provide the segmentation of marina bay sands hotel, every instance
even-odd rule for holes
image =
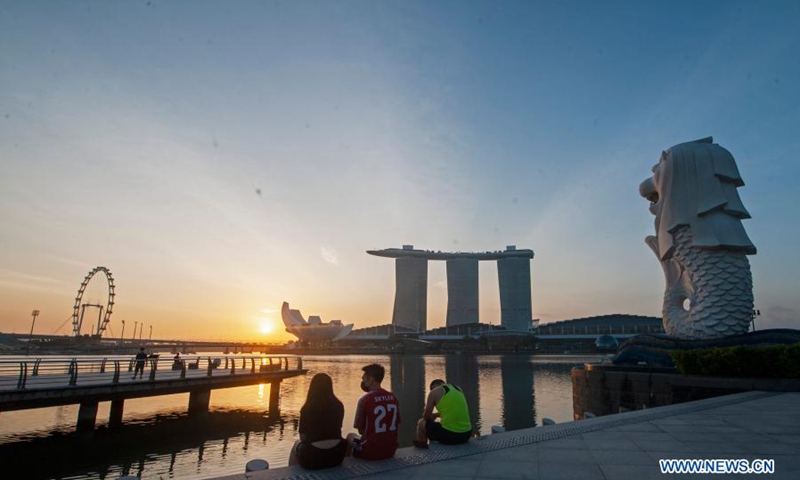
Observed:
[[[479,284],[478,262],[482,260],[497,261],[501,309],[501,326],[510,331],[529,331],[532,318],[531,283],[530,262],[534,255],[534,251],[527,249],[517,250],[515,246],[508,246],[505,251],[477,252],[450,252],[415,250],[412,245],[403,245],[402,249],[393,248],[367,251],[371,255],[394,258],[396,263],[396,290],[392,324],[418,332],[427,331],[427,296],[428,260],[446,260],[448,302],[446,326],[479,323]]]

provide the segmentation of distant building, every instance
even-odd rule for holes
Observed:
[[[609,334],[618,338],[626,338],[640,334],[665,334],[661,318],[657,317],[622,314],[610,314],[606,315],[551,322],[540,324],[533,331],[539,337],[552,337],[563,336],[574,337],[582,335],[595,338],[603,334]]]
[[[664,334],[660,317],[619,314],[612,314],[540,324],[533,322],[533,328],[525,332],[507,329],[501,325],[478,323],[460,324],[440,327],[418,332],[411,328],[390,324],[354,329],[341,343],[355,347],[370,346],[377,349],[390,348],[398,342],[413,339],[433,344],[440,351],[519,351],[563,353],[588,353],[613,350],[626,339],[642,334]]]
[[[427,281],[429,260],[441,260],[446,261],[448,298],[446,323],[447,327],[479,324],[479,276],[478,261],[497,261],[501,309],[501,327],[510,332],[527,332],[531,329],[532,313],[530,260],[535,256],[533,250],[517,249],[515,245],[507,246],[505,251],[468,252],[446,252],[414,249],[413,245],[403,245],[401,249],[394,248],[366,251],[371,255],[396,259],[396,289],[392,325],[420,333],[427,331]]]
[[[282,306],[281,315],[287,332],[297,336],[300,341],[311,342],[318,342],[337,341],[347,336],[353,328],[352,323],[344,326],[340,320],[333,320],[327,323],[322,322],[319,316],[310,316],[308,320],[305,320],[299,310],[290,309],[288,303],[284,302]]]
[[[620,344],[629,338],[642,334],[665,334],[661,317],[620,314],[605,315],[553,322],[537,325],[533,331],[537,339],[538,350],[562,353],[566,351],[591,351],[597,349],[614,349],[616,344]]]

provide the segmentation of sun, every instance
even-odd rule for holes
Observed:
[[[260,324],[260,332],[263,334],[269,334],[273,332],[274,328],[274,327],[271,321],[262,321]]]

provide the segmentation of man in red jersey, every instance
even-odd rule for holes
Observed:
[[[381,383],[385,374],[385,367],[375,364],[371,364],[362,368],[363,372],[361,385],[361,389],[366,392],[359,400],[356,412],[354,426],[358,431],[360,435],[350,434],[347,439],[354,457],[370,460],[381,460],[393,457],[398,446],[398,428],[401,422],[398,400],[394,394],[382,388]]]

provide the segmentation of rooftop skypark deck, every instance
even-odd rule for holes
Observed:
[[[473,259],[490,261],[513,257],[519,257],[532,259],[534,255],[533,251],[529,249],[522,249],[518,250],[513,246],[509,246],[503,251],[467,252],[448,252],[428,250],[422,250],[414,249],[412,245],[404,245],[403,248],[390,248],[379,250],[368,250],[367,253],[371,255],[390,258],[401,258],[405,257],[422,258],[429,260]]]

